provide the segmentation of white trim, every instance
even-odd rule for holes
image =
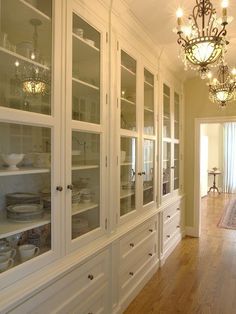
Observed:
[[[195,118],[195,143],[194,166],[194,226],[192,227],[186,227],[186,235],[190,235],[189,232],[191,232],[193,236],[198,237],[200,237],[201,233],[201,207],[200,184],[200,128],[201,124],[221,123],[230,122],[236,122],[236,116],[225,116],[223,117],[219,117],[199,118]]]

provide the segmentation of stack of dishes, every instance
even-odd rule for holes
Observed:
[[[6,206],[20,204],[40,204],[41,202],[40,195],[35,193],[26,193],[19,192],[15,193],[11,193],[6,195]]]
[[[72,204],[75,204],[80,202],[81,196],[80,191],[77,189],[73,189],[72,194]]]
[[[39,219],[42,218],[43,214],[43,210],[42,205],[38,204],[17,204],[15,205],[11,205],[7,206],[7,218],[14,221],[19,222],[31,222]]]

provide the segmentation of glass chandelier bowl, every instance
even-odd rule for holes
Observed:
[[[191,68],[199,71],[201,77],[205,78],[209,70],[209,66],[216,65],[224,59],[224,54],[226,51],[226,46],[228,43],[226,39],[226,25],[228,24],[227,20],[227,3],[225,0],[222,4],[222,18],[220,22],[216,17],[216,11],[210,0],[196,0],[196,4],[193,9],[192,13],[188,19],[188,25],[182,25],[182,19],[183,13],[181,9],[178,9],[177,13],[177,33],[179,37],[177,41],[181,48],[181,56],[186,68],[189,66]]]
[[[226,107],[227,103],[235,99],[236,93],[236,80],[235,75],[229,72],[228,66],[221,64],[217,73],[217,78],[215,78],[208,84],[209,88],[209,97],[212,102],[219,104],[220,107]]]

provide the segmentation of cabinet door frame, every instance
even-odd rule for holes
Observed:
[[[108,187],[107,154],[108,149],[107,138],[108,123],[107,122],[107,90],[108,78],[106,69],[107,49],[108,47],[106,39],[107,33],[107,24],[92,12],[88,10],[88,8],[75,0],[69,0],[67,5],[66,24],[66,58],[69,62],[66,67],[66,83],[65,81],[66,91],[65,100],[66,106],[66,110],[65,114],[66,118],[65,123],[66,127],[65,144],[65,166],[65,201],[66,237],[66,253],[73,251],[97,238],[105,233],[108,227],[107,212],[107,200],[108,196],[106,192]],[[100,227],[93,230],[77,238],[72,240],[71,236],[72,232],[71,223],[71,191],[66,187],[72,183],[71,164],[72,140],[71,142],[72,131],[79,131],[98,134],[100,135],[100,215]],[[100,38],[100,125],[82,121],[72,120],[72,62],[69,61],[72,60],[72,16],[73,12],[99,32],[101,37]]]
[[[49,115],[15,109],[4,107],[0,107],[0,123],[10,123],[29,126],[51,128],[51,200],[52,204],[51,211],[51,249],[47,252],[4,272],[0,274],[1,280],[0,289],[10,285],[26,276],[31,274],[55,261],[62,256],[63,248],[63,244],[62,240],[63,236],[61,232],[61,212],[63,199],[63,195],[55,189],[56,187],[62,184],[61,171],[61,159],[56,157],[61,155],[61,144],[58,139],[58,135],[61,131],[61,114],[62,102],[61,98],[62,84],[62,76],[61,65],[62,53],[60,48],[60,44],[62,33],[62,0],[58,0],[56,6],[54,1],[52,0],[52,56],[52,61],[51,100],[51,114]]]

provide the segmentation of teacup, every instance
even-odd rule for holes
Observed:
[[[8,258],[14,258],[16,254],[16,250],[15,249],[10,247],[11,246],[8,246],[4,247],[0,247],[0,255],[3,255],[7,257]]]
[[[22,262],[26,261],[38,255],[39,251],[39,248],[32,244],[26,244],[19,246],[19,250],[20,256]]]
[[[0,272],[2,272],[12,267],[14,263],[14,260],[12,258],[8,258],[8,257],[4,255],[0,255]]]
[[[9,243],[8,242],[4,240],[0,240],[0,249],[5,249],[3,248],[9,247]]]

